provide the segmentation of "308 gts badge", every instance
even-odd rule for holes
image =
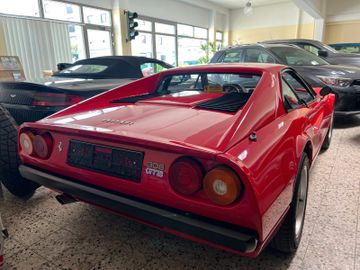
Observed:
[[[163,178],[164,175],[165,165],[161,163],[152,162],[148,162],[147,165],[148,165],[145,172],[149,175],[154,176],[161,178]]]

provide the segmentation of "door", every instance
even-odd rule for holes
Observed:
[[[324,107],[321,101],[310,87],[298,76],[295,71],[291,70],[287,70],[282,73],[283,85],[283,99],[288,111],[295,110],[301,107],[305,109],[305,116],[307,123],[306,130],[313,139],[314,154],[320,150],[322,142],[326,132],[326,129],[324,123],[325,112]]]

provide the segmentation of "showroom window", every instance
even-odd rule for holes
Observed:
[[[216,44],[216,48],[218,49],[222,49],[223,47],[223,32],[217,31],[216,30],[215,36]]]
[[[61,2],[49,0],[43,0],[43,5],[44,17],[50,19],[61,20],[75,22],[81,22],[81,11],[80,6],[72,4]]]
[[[40,17],[40,11],[39,4],[38,0],[26,0],[28,1],[20,0],[0,0],[0,13],[7,14],[22,16]]]
[[[171,22],[156,20],[156,21],[150,18],[141,18],[136,20],[139,25],[136,29],[139,31],[139,35],[132,42],[132,55],[142,56],[159,59],[172,65],[176,66],[177,62],[176,53],[176,24]]]
[[[111,14],[111,10],[102,9],[79,4],[53,0],[0,0],[0,14],[8,15],[25,16],[23,19],[25,20],[31,17],[39,17],[47,20],[44,21],[51,23],[51,21],[58,22],[67,25],[68,33],[68,37],[61,37],[69,40],[70,45],[71,61],[92,57],[111,55],[113,54],[113,39]]]
[[[140,26],[136,27],[140,34],[132,41],[132,54],[139,56],[153,57],[166,62],[174,66],[183,66],[187,65],[198,64],[201,57],[206,55],[206,50],[203,50],[201,46],[206,45],[208,38],[208,29],[184,24],[179,24],[172,22],[146,17],[141,17],[136,20]]]
[[[208,30],[204,28],[197,27],[181,24],[177,24],[178,34],[178,45],[177,43],[178,51],[178,60],[179,58],[178,65],[180,66],[184,66],[198,64],[200,63],[200,58],[206,56],[207,52],[205,47],[208,41]]]
[[[19,56],[25,69],[26,79],[30,80],[42,77],[45,71],[52,70],[56,70],[58,63],[72,62],[90,57],[113,55],[112,14],[110,10],[62,1],[50,0],[0,0],[0,22],[5,30],[5,43],[9,54]],[[26,53],[26,48],[33,48],[30,53]],[[17,33],[15,36],[10,33]]]

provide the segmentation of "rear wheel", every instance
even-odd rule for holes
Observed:
[[[0,174],[1,180],[5,187],[14,195],[20,197],[27,197],[32,195],[39,186],[39,185],[24,178],[19,174],[18,167],[20,162],[17,150],[17,125],[15,121],[6,109],[0,106]]]
[[[323,143],[322,145],[322,149],[325,150],[327,150],[330,146],[331,141],[332,137],[333,129],[334,117],[333,113],[332,115],[330,125],[327,133]]]
[[[304,223],[306,207],[307,199],[308,188],[309,174],[310,163],[308,158],[305,152],[302,157],[297,177],[296,182],[293,199],[291,203],[289,211],[286,216],[284,221],[276,235],[273,240],[271,244],[274,248],[280,251],[287,253],[291,253],[295,251],[299,245],[301,239]]]

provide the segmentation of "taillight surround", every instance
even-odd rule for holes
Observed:
[[[20,134],[20,138],[19,142],[21,150],[27,155],[39,158],[44,160],[49,158],[53,150],[53,139],[50,133],[49,132],[33,131],[25,131]]]

